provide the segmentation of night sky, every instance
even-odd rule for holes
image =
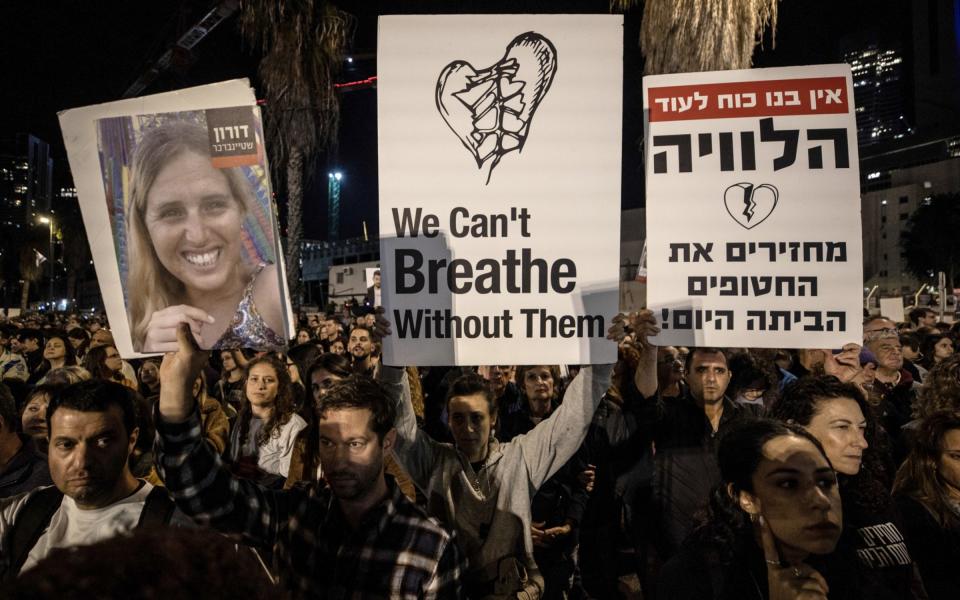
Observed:
[[[12,0],[0,5],[0,54],[3,58],[4,83],[1,87],[0,135],[28,131],[49,142],[59,167],[67,165],[55,112],[63,109],[119,99],[126,88],[213,4],[170,0],[159,2],[100,0],[91,3],[78,0],[28,2]],[[781,66],[837,62],[844,44],[860,44],[867,41],[898,43],[910,38],[910,2],[898,0],[814,1],[787,0],[781,3],[775,49],[768,36],[754,58],[755,66]],[[362,220],[367,220],[372,235],[376,233],[377,206],[376,157],[376,89],[366,89],[342,95],[340,144],[337,154],[319,157],[313,185],[305,201],[306,236],[321,239],[326,229],[326,172],[338,167],[343,173],[341,237],[354,237],[362,234]],[[441,2],[424,0],[340,2],[336,3],[358,17],[353,53],[375,55],[376,19],[377,14],[535,12],[607,13],[608,1],[539,0]],[[235,16],[211,33],[173,72],[168,72],[143,93],[148,94],[240,77],[249,77],[256,87],[256,56],[241,46]],[[643,206],[642,164],[637,145],[642,135],[640,84],[642,65],[638,44],[641,11],[638,7],[625,16],[624,41],[624,95],[623,208]],[[375,74],[375,61],[370,58],[357,60],[339,79],[349,81]]]

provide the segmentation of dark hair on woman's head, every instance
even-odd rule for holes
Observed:
[[[841,381],[834,376],[804,377],[786,388],[782,397],[771,406],[767,416],[773,419],[806,427],[809,425],[817,411],[818,402],[839,398],[851,398],[858,404],[865,416],[869,418],[871,411],[862,392],[855,384]]]
[[[912,418],[923,418],[945,410],[960,411],[960,358],[960,354],[954,354],[932,367],[923,379],[923,384],[917,397],[912,404]]]
[[[323,352],[316,342],[311,341],[305,343],[296,345],[290,348],[287,352],[287,357],[295,363],[300,374],[304,375],[310,367]]]
[[[897,473],[893,489],[895,494],[902,494],[910,497],[920,503],[935,516],[940,526],[954,530],[960,527],[960,520],[955,511],[947,485],[939,474],[939,466],[946,434],[953,430],[960,430],[960,411],[939,411],[926,416],[921,422],[914,435],[911,451]]]
[[[818,404],[838,398],[850,398],[858,404],[866,422],[864,437],[868,446],[863,452],[860,470],[856,475],[840,475],[841,492],[846,505],[871,510],[884,510],[889,504],[889,488],[892,479],[893,467],[889,462],[890,442],[883,428],[878,425],[878,418],[858,386],[847,382],[842,382],[833,376],[803,377],[787,388],[783,396],[769,408],[767,417],[803,427],[808,427],[818,410]]]
[[[82,365],[90,374],[95,379],[112,380],[114,374],[105,364],[107,349],[114,346],[99,346],[94,348],[90,348],[83,357]]]
[[[77,365],[76,352],[69,340],[68,335],[62,331],[49,331],[45,337],[45,341],[44,346],[54,339],[59,339],[65,348],[64,364],[67,366]],[[49,370],[50,362],[44,358],[44,363]]]
[[[740,491],[753,492],[753,476],[764,458],[763,447],[770,441],[783,436],[795,436],[808,440],[830,464],[825,452],[819,441],[800,426],[769,419],[747,419],[733,425],[720,439],[717,456],[722,481],[711,492],[709,507],[709,517],[707,523],[695,532],[696,538],[704,540],[717,549],[721,564],[728,565],[736,560],[735,553],[740,541],[752,535],[749,516],[740,508],[737,496]]]
[[[259,357],[253,359],[247,364],[242,384],[244,392],[244,401],[238,416],[240,430],[239,434],[242,445],[249,432],[250,421],[252,417],[249,400],[246,396],[246,388],[251,370],[257,365],[266,364],[272,367],[277,378],[278,388],[271,416],[263,426],[256,436],[257,447],[264,445],[272,437],[279,437],[282,426],[289,422],[295,412],[293,388],[290,376],[285,363],[272,353],[267,353]]]
[[[319,400],[317,404],[317,412],[322,415],[330,411],[349,409],[368,409],[372,414],[370,424],[372,429],[376,434],[381,442],[389,431],[394,428],[397,414],[395,406],[379,384],[368,376],[353,374],[335,383]]]
[[[495,418],[498,410],[497,401],[491,388],[489,383],[477,373],[470,372],[460,376],[455,379],[448,388],[445,400],[445,405],[449,405],[450,400],[455,397],[462,397],[476,395],[482,395],[487,401],[491,419]]]
[[[774,365],[770,362],[749,352],[740,352],[729,356],[727,363],[732,376],[726,392],[731,398],[736,398],[740,392],[749,389],[762,389],[765,397],[775,394],[778,388],[778,380]]]
[[[351,362],[343,356],[335,353],[326,352],[321,354],[315,359],[306,372],[306,383],[310,384],[314,372],[322,369],[335,376],[342,379],[350,376],[353,372]]]
[[[935,357],[935,347],[943,338],[950,339],[946,334],[935,332],[926,334],[922,337],[919,351],[923,354],[917,363],[928,370],[933,368],[937,363]]]
[[[900,335],[899,340],[902,347],[907,347],[911,348],[915,352],[919,352],[920,346],[920,338],[913,333],[905,333]]]
[[[827,456],[820,442],[804,428],[798,425],[764,418],[765,419],[746,419],[734,425],[722,436],[718,446],[717,455],[721,478],[721,485],[731,485],[734,492],[744,491],[753,492],[752,478],[760,463],[764,459],[763,448],[765,444],[775,438],[792,435],[804,438],[811,442],[829,463]]]

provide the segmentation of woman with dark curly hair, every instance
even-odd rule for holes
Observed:
[[[766,419],[750,419],[732,426],[719,442],[718,453],[721,481],[711,496],[709,520],[688,537],[679,553],[663,566],[658,585],[658,598],[674,600],[752,600],[814,598],[846,599],[858,597],[854,579],[856,568],[849,568],[852,558],[836,549],[841,536],[843,514],[836,476],[820,442],[802,427]]]
[[[291,380],[285,364],[272,354],[266,354],[249,362],[246,369],[244,386],[245,400],[237,418],[237,423],[231,435],[227,457],[233,464],[233,470],[239,476],[258,480],[266,485],[280,487],[286,479],[296,436],[306,425],[305,421],[295,413]]]
[[[912,450],[897,474],[894,490],[909,548],[916,561],[930,600],[956,599],[960,585],[960,461],[960,412],[942,411],[925,416],[919,427]]]
[[[960,353],[946,358],[928,372],[916,400],[912,405],[912,418],[917,419],[922,419],[943,410],[960,411],[960,367]]]
[[[947,335],[940,333],[931,333],[926,335],[922,338],[919,351],[922,356],[917,364],[927,372],[941,362],[954,354],[954,347],[953,340]],[[921,370],[921,376],[924,377],[926,373]]]
[[[803,427],[820,442],[838,475],[839,489],[844,505],[845,542],[856,549],[864,576],[872,579],[901,598],[913,598],[919,582],[915,578],[914,567],[898,525],[899,519],[889,493],[892,482],[892,464],[886,451],[887,444],[868,404],[859,387],[851,383],[844,383],[831,376],[805,378],[787,389],[783,397],[771,407],[769,417]]]

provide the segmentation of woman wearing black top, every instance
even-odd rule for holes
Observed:
[[[900,520],[889,491],[892,484],[892,470],[880,428],[859,387],[851,383],[843,383],[831,376],[806,378],[789,387],[782,398],[771,407],[769,417],[804,427],[820,442],[837,473],[844,514],[844,546],[849,546],[856,552],[861,577],[873,581],[876,586],[884,588],[897,598],[925,598],[924,592],[900,528]]]
[[[917,563],[930,600],[956,599],[960,593],[960,412],[944,411],[928,416],[920,423],[911,452],[897,474],[894,489],[908,546]]]
[[[841,535],[842,511],[836,476],[819,442],[803,428],[766,419],[744,420],[732,427],[721,440],[717,451],[722,482],[715,489],[710,500],[710,519],[686,540],[680,552],[662,568],[658,585],[658,597],[662,600],[774,600],[827,599],[836,600],[854,597],[853,586],[842,575],[852,573],[834,552]]]

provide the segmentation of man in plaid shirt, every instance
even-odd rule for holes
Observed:
[[[329,485],[321,483],[285,490],[270,490],[232,476],[202,438],[199,416],[192,395],[192,386],[207,357],[195,345],[188,326],[181,324],[178,332],[179,352],[166,355],[160,368],[161,388],[157,419],[158,462],[168,488],[182,512],[225,533],[240,534],[248,544],[275,550],[283,583],[296,597],[424,599],[462,597],[460,578],[466,564],[453,536],[404,497],[392,480],[384,477],[383,456],[395,444],[395,409],[378,385],[368,378],[355,376],[342,381],[322,398],[320,407],[320,460]]]

